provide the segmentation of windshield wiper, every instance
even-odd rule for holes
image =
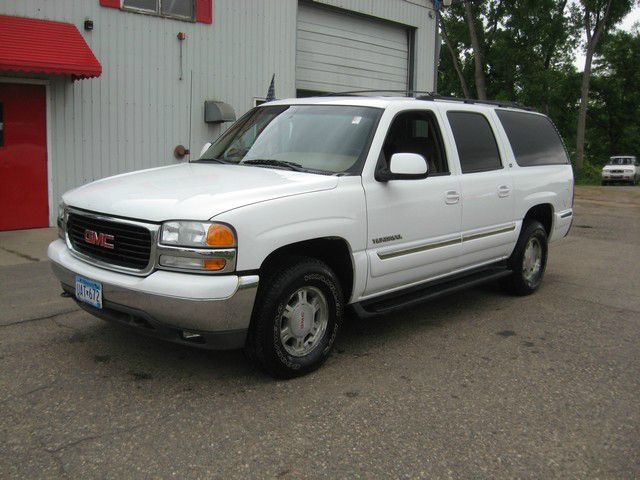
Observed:
[[[286,168],[290,170],[302,172],[307,172],[308,170],[298,163],[292,162],[273,159],[249,159],[251,160],[242,161],[241,164],[256,165],[274,166],[279,167]]]
[[[207,159],[202,159],[196,160],[196,162],[207,163],[215,163],[226,164],[230,164],[235,163],[219,158],[205,158]]]

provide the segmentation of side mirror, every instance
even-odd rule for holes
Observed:
[[[207,142],[202,148],[200,152],[199,158],[200,156],[201,158],[208,149],[209,149],[212,144],[211,142]]]
[[[399,180],[414,180],[427,178],[428,170],[428,165],[426,159],[421,155],[413,153],[397,153],[391,156],[389,163],[389,168],[384,168],[376,172],[376,179],[380,181]]]

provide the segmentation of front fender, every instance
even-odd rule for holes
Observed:
[[[245,206],[218,215],[213,219],[230,224],[237,230],[238,246],[237,271],[257,270],[269,254],[282,247],[299,242],[318,238],[335,237],[343,238],[347,242],[354,257],[365,250],[367,229],[364,191],[359,177],[342,177],[338,187],[332,190],[308,193],[276,199]]]

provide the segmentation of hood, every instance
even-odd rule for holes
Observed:
[[[187,163],[171,166],[139,171],[115,176],[96,181],[70,191],[63,195],[64,202],[70,206],[112,215],[156,222],[173,219],[206,220],[226,211],[247,205],[283,197],[336,188],[338,177],[260,167],[203,163]]]

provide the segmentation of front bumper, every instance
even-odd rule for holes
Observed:
[[[619,174],[613,174],[605,172],[602,175],[602,180],[610,182],[629,182],[634,180],[634,173],[632,172],[625,173]]]
[[[74,295],[76,274],[103,284],[103,309],[97,309],[86,304],[78,303],[82,308],[98,317],[134,328],[141,333],[180,343],[213,349],[228,349],[239,348],[244,345],[260,278],[256,275],[243,276],[229,275],[203,275],[163,271],[156,271],[145,277],[134,276],[102,269],[88,264],[75,257],[62,240],[56,240],[48,247],[48,255],[52,262],[53,271],[67,293]]]

